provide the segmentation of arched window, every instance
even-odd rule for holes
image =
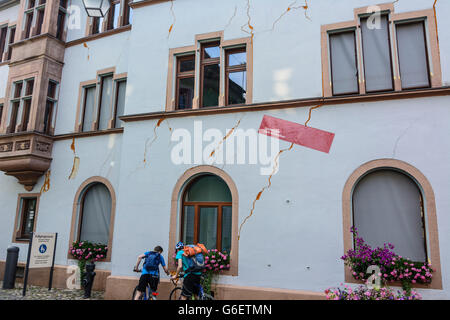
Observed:
[[[101,183],[94,183],[86,187],[86,188],[82,196],[80,207],[79,216],[78,239],[80,241],[88,241],[94,243],[99,243],[108,245],[111,219],[111,214],[112,204],[111,195],[107,187]]]
[[[232,198],[231,193],[226,183],[219,177],[215,175],[207,174],[194,179],[189,183],[184,192],[182,200],[181,225],[181,239],[185,244],[202,243],[209,249],[217,249],[221,251],[229,252],[231,248],[232,212]]]
[[[394,251],[399,255],[412,260],[423,262],[427,260],[426,244],[424,222],[424,214],[422,194],[417,185],[409,176],[398,171],[386,169],[381,169],[371,172],[364,176],[355,186],[352,199],[353,205],[353,224],[358,230],[359,235],[372,247],[383,246],[383,243],[392,243],[395,247]]]

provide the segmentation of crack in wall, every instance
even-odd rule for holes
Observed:
[[[146,165],[147,161],[147,154],[148,150],[152,145],[157,138],[158,136],[156,130],[161,124],[165,119],[166,118],[160,118],[155,126],[153,130],[154,134],[153,141],[152,139],[149,145],[148,140],[149,142],[150,138],[147,139],[145,143],[144,156],[143,163],[144,161],[144,166]]]
[[[251,36],[251,44],[253,45],[254,32],[254,28],[251,24],[250,7],[250,0],[247,0],[247,10],[246,12],[248,19],[247,23],[241,26],[241,30]],[[250,31],[248,31],[243,28],[248,27]]]
[[[43,184],[40,190],[40,194],[47,192],[50,190],[50,180],[51,170],[48,170],[45,174],[45,179]]]
[[[240,124],[243,117],[243,115],[238,121],[234,127],[228,131],[228,133],[224,136],[215,149],[211,152],[209,157],[212,157],[219,148],[230,136],[237,128]]]
[[[88,45],[84,42],[83,45],[86,49],[87,48],[88,53],[87,58],[88,61],[90,58],[90,49]]]
[[[238,240],[240,240],[241,231],[243,226],[254,213],[256,202],[259,201],[264,191],[270,188],[271,184],[271,180],[278,168],[278,160],[282,153],[288,151],[289,151],[293,148],[294,144],[295,143],[291,143],[290,147],[280,150],[276,157],[275,156],[274,161],[275,163],[271,173],[268,179],[268,185],[263,187],[259,192],[254,200],[252,204],[252,208],[249,215],[247,216],[241,224],[239,228],[238,235]]]
[[[75,178],[78,172],[80,162],[80,158],[76,155],[75,142],[75,138],[73,138],[72,141],[72,143],[70,147],[74,154],[74,157],[72,169],[70,174],[68,178],[69,180]]]
[[[231,25],[232,21],[236,16],[238,7],[236,5],[234,11],[234,12],[230,19],[229,20],[227,24],[224,28],[225,31],[230,25]]]
[[[312,110],[319,108],[323,106],[322,104],[315,106],[310,108],[309,111],[309,115],[307,120],[304,125],[307,127],[308,122],[311,120]]]
[[[169,28],[167,37],[168,39],[173,29],[174,23],[175,25],[176,19],[175,14],[173,8],[174,3],[173,0],[171,0],[171,2],[170,11],[173,18],[173,21]]]
[[[307,11],[309,7],[307,1],[308,0],[305,0],[305,5],[301,5],[295,6],[293,5],[297,4],[298,0],[293,1],[288,7],[273,23],[271,31],[272,31],[275,29],[275,25],[289,12],[292,10],[294,10],[303,9],[304,11],[305,16],[308,20],[312,21],[310,17],[307,15]]]

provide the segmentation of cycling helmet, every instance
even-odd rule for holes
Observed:
[[[183,249],[184,247],[183,241],[182,243],[181,241],[177,243],[175,247],[176,250]]]

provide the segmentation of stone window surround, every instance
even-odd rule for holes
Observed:
[[[361,179],[369,173],[379,169],[389,169],[396,170],[408,176],[416,183],[422,194],[424,202],[425,224],[425,228],[427,243],[427,256],[434,270],[432,283],[427,285],[421,284],[416,284],[412,286],[415,288],[442,289],[442,279],[439,244],[438,228],[436,212],[436,206],[434,192],[427,178],[415,167],[403,161],[392,159],[378,159],[363,164],[352,173],[346,182],[343,191],[342,199],[343,213],[343,230],[344,252],[353,249],[353,237],[350,231],[353,218],[352,199],[354,188]],[[350,283],[363,283],[354,279],[349,268],[345,266],[345,282]],[[394,285],[402,285],[394,283]]]
[[[109,234],[109,238],[107,246],[108,248],[106,259],[100,261],[103,262],[111,262],[112,246],[113,240],[114,226],[116,207],[116,194],[112,185],[107,179],[100,176],[94,176],[87,179],[81,184],[76,193],[73,204],[72,212],[72,216],[70,228],[70,235],[68,244],[68,248],[72,247],[73,242],[78,240],[76,235],[77,231],[76,228],[79,224],[80,215],[79,214],[82,201],[84,197],[85,193],[92,184],[100,183],[104,185],[108,190],[110,194],[111,198],[111,213]],[[67,256],[68,259],[74,259],[68,249]]]
[[[232,239],[230,257],[230,269],[221,273],[224,275],[238,276],[239,243],[238,236],[239,213],[238,215],[239,203],[238,190],[232,178],[224,171],[213,166],[205,165],[201,165],[189,169],[179,178],[172,192],[170,220],[169,243],[169,251],[168,256],[171,257],[175,254],[174,248],[179,239],[181,232],[181,220],[182,200],[181,198],[184,193],[186,187],[194,178],[204,174],[212,174],[218,176],[227,184],[232,196]],[[174,268],[171,263],[168,268]]]
[[[94,115],[98,112],[99,103],[98,99],[99,95],[99,91],[101,83],[101,77],[107,75],[113,75],[113,85],[111,97],[111,104],[110,117],[108,121],[108,129],[115,129],[116,94],[117,86],[117,82],[127,79],[127,73],[115,74],[115,67],[111,67],[113,68],[108,68],[97,71],[96,75],[96,79],[81,82],[79,88],[79,92],[77,106],[75,128],[75,132],[83,132],[82,128],[83,126],[83,120],[84,104],[83,106],[84,88],[92,86],[96,86],[96,92],[94,104]],[[95,115],[91,130],[92,132],[99,131],[95,128],[97,128],[98,120]]]
[[[199,56],[201,52],[201,44],[207,42],[220,40],[220,62],[221,66],[220,71],[219,107],[225,107],[225,50],[237,48],[245,46],[247,55],[247,63],[246,67],[247,75],[247,81],[246,104],[251,104],[253,97],[253,47],[251,37],[241,38],[229,40],[224,40],[224,31],[218,31],[209,33],[199,34],[195,36],[195,45],[169,49],[168,75],[167,78],[166,104],[165,111],[172,111],[176,110],[175,102],[176,100],[176,80],[177,56],[182,56],[190,54],[195,54],[195,79],[193,105],[192,109],[202,109],[199,105],[200,101],[199,95],[200,91],[200,71]]]
[[[389,12],[389,27],[391,43],[392,61],[394,84],[394,91],[404,91],[408,89],[402,89],[400,74],[395,25],[401,23],[408,21],[412,22],[419,21],[425,21],[426,32],[425,37],[427,41],[428,55],[430,70],[430,82],[432,88],[437,88],[442,86],[442,77],[440,60],[439,45],[435,18],[433,9],[423,10],[401,13],[394,13],[394,3],[379,4],[382,13]],[[323,97],[333,97],[332,89],[331,68],[329,49],[328,32],[355,30],[356,34],[357,60],[359,89],[359,94],[366,94],[363,66],[361,29],[360,24],[360,16],[366,15],[367,10],[370,6],[354,9],[354,20],[345,22],[325,25],[321,25],[321,40],[323,83]]]
[[[34,220],[33,232],[35,232],[36,228],[38,213],[39,209],[40,193],[21,193],[23,194],[18,194],[16,213],[13,232],[12,241],[14,243],[29,243],[29,240],[21,239],[17,238],[17,234],[16,230],[20,227],[21,223],[20,219],[24,219],[21,217],[22,199],[27,198],[37,198],[36,205]]]

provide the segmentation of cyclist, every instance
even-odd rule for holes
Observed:
[[[162,255],[163,250],[161,246],[156,246],[153,251],[149,251],[142,254],[138,256],[137,262],[134,271],[139,273],[139,265],[142,259],[145,258],[145,261],[143,265],[142,272],[134,299],[139,300],[143,292],[145,292],[147,285],[150,285],[151,290],[156,293],[159,282],[159,265],[161,265],[167,275],[169,275],[169,271],[165,263],[165,261]]]
[[[176,258],[178,266],[176,272],[176,274],[172,276],[173,281],[177,278],[182,269],[184,272],[184,277],[182,290],[181,297],[182,300],[186,300],[192,296],[193,293],[197,298],[199,292],[201,276],[201,272],[191,272],[188,270],[189,266],[189,258],[183,255],[184,244],[182,242],[178,242],[175,247],[176,254]]]

